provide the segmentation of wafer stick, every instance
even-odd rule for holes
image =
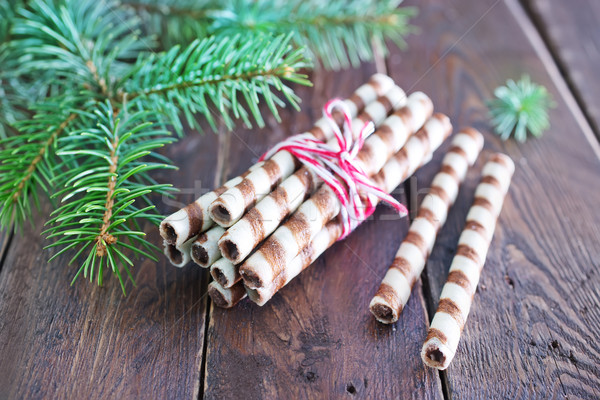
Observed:
[[[243,178],[249,174],[255,169],[261,167],[263,162],[254,165],[240,176],[233,178],[220,187],[201,196],[192,203],[165,218],[161,223],[159,229],[160,234],[167,243],[176,246],[180,246],[194,237],[213,226],[214,222],[209,218],[208,207],[216,198],[230,188],[242,182]]]
[[[428,257],[433,247],[437,233],[446,221],[448,211],[456,199],[459,187],[466,175],[467,170],[475,161],[483,146],[483,136],[477,131],[471,128],[467,128],[453,137],[452,146],[443,159],[441,169],[435,176],[432,182],[429,194],[425,198],[422,203],[417,216],[411,224],[407,236],[401,244],[394,259],[369,307],[371,312],[379,322],[389,324],[397,321],[400,313],[407,302],[414,284],[418,279],[422,272]]]
[[[240,183],[219,196],[209,207],[211,218],[218,224],[225,227],[229,227],[239,220],[247,209],[270,193],[277,184],[292,174],[302,164],[290,153],[283,150],[278,152],[265,162],[262,168],[257,169],[250,174]],[[366,106],[364,110],[353,120],[354,138],[358,136],[360,131],[367,122],[372,121],[377,127],[381,124],[391,110],[399,108],[405,104],[406,94],[397,86],[393,86],[391,89]],[[328,124],[324,124],[322,131],[326,133],[323,141],[327,142],[334,137],[332,128]],[[328,129],[324,130],[326,125]]]
[[[230,308],[236,305],[240,301],[247,296],[244,286],[240,281],[236,284],[229,288],[223,288],[218,282],[214,281],[208,285],[208,293],[212,300],[215,305],[222,308]]]
[[[165,255],[174,266],[181,268],[188,264],[191,260],[190,254],[190,250],[193,242],[193,238],[179,246],[177,246],[170,244],[165,240],[163,240],[163,246]]]
[[[307,246],[292,260],[287,268],[279,274],[270,286],[253,289],[245,287],[250,300],[261,306],[271,299],[274,294],[310,265],[328,248],[342,235],[342,225],[337,221],[331,221],[318,233],[308,246]]]
[[[282,225],[264,242],[262,246],[241,265],[240,272],[245,285],[252,289],[260,288],[271,285],[273,281],[287,266],[292,260],[315,236],[325,225],[329,221],[340,212],[340,202],[329,186],[324,185],[309,199],[303,203],[297,211],[286,223]],[[432,153],[451,132],[452,127],[448,117],[438,113],[429,119],[422,129],[408,140],[405,146],[386,163],[378,174],[372,177],[373,181],[381,188],[389,192],[415,171],[421,165],[429,160]]]
[[[210,268],[210,272],[213,279],[219,283],[222,287],[227,288],[232,286],[241,280],[241,277],[238,270],[238,267],[228,260],[224,258],[219,258]]]
[[[494,154],[483,168],[481,181],[476,189],[474,202],[467,215],[465,226],[459,239],[457,251],[452,261],[447,280],[442,290],[438,307],[430,326],[427,337],[421,352],[422,359],[428,366],[443,370],[447,368],[454,356],[467,318],[500,212],[514,171],[514,164],[510,158],[503,154]]]
[[[225,231],[225,229],[219,226],[214,226],[214,227],[205,232],[200,234],[193,242],[191,247],[190,254],[193,261],[200,266],[206,268],[210,267],[214,262],[221,258],[221,254],[218,247],[218,241]]]
[[[274,231],[285,217],[296,210],[302,203],[322,182],[310,169],[304,166],[283,182],[272,192],[246,213],[239,221],[226,231],[219,241],[219,246],[224,257],[235,263],[241,263],[259,243]],[[433,105],[430,99],[422,92],[416,92],[409,96],[406,105],[395,112],[385,120],[376,132],[367,138],[357,158],[364,167],[365,171],[369,175],[379,170],[387,160],[403,146],[410,135],[422,127],[433,111]]]

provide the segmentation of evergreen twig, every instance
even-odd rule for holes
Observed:
[[[156,247],[144,240],[145,233],[139,228],[138,220],[147,220],[157,225],[161,219],[148,198],[150,194],[167,194],[173,189],[167,184],[155,184],[147,173],[157,169],[174,169],[155,150],[171,142],[168,131],[152,129],[152,122],[141,122],[152,120],[152,116],[145,112],[131,114],[113,109],[108,101],[104,104],[98,103],[93,113],[97,119],[97,127],[68,135],[59,139],[61,145],[57,155],[72,158],[74,167],[65,172],[64,187],[53,196],[61,199],[61,205],[54,211],[46,235],[57,240],[47,247],[62,247],[52,258],[72,249],[77,252],[70,262],[74,262],[83,254],[83,261],[73,282],[81,273],[92,281],[96,276],[98,284],[102,285],[104,268],[109,267],[117,275],[124,294],[125,288],[120,266],[134,283],[129,267],[134,263],[125,253],[131,252],[137,255],[155,259],[152,252]]]
[[[325,2],[320,0],[266,0],[257,2],[252,0],[204,1],[182,0],[122,0],[123,7],[131,7],[148,23],[163,30],[168,44],[190,41],[197,37],[202,37],[208,34],[232,36],[265,33],[278,34],[291,32],[295,43],[310,50],[313,60],[320,60],[327,69],[337,69],[358,65],[360,61],[371,61],[373,57],[372,44],[374,40],[386,53],[387,47],[384,39],[389,39],[399,46],[405,46],[404,37],[415,29],[409,25],[409,19],[416,14],[416,7],[399,7],[403,0],[334,0]]]
[[[538,138],[544,131],[550,127],[548,109],[554,106],[554,102],[545,87],[532,82],[529,76],[525,75],[518,81],[508,80],[505,85],[494,89],[495,99],[488,102],[493,125],[496,132],[503,140],[507,140],[513,132],[516,140],[523,143],[527,138],[527,131]]]

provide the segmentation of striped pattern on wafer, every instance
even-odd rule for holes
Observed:
[[[313,263],[316,259],[340,237],[342,233],[342,225],[336,221],[331,221],[318,233],[308,246],[307,246],[290,262],[288,267],[280,273],[272,283],[272,284],[266,287],[253,289],[246,288],[250,300],[261,306],[271,299],[276,292],[286,285],[301,272]]]
[[[223,308],[230,308],[236,305],[241,300],[247,296],[246,291],[241,281],[234,285],[229,288],[225,288],[221,286],[218,282],[214,281],[208,285],[208,293],[211,299],[216,306]]]
[[[218,245],[218,241],[225,231],[225,229],[219,226],[215,226],[203,233],[202,233],[193,241],[190,252],[191,257],[194,262],[200,266],[206,268],[210,267],[214,262],[221,258],[221,254]]]
[[[313,196],[302,204],[298,210],[286,223],[282,225],[264,242],[262,246],[241,265],[240,270],[245,285],[252,289],[268,286],[286,268],[289,263],[314,237],[325,225],[329,221],[339,213],[340,207],[339,201],[329,186],[322,186]],[[407,141],[406,145],[390,159],[372,179],[379,187],[389,192],[397,186],[420,166],[431,158],[432,153],[451,132],[452,127],[448,117],[439,113],[431,117],[419,131]]]
[[[379,322],[388,324],[398,321],[399,315],[409,299],[412,287],[421,274],[435,241],[437,234],[446,220],[448,211],[456,199],[459,187],[466,175],[467,170],[475,161],[483,146],[483,135],[474,129],[467,128],[454,136],[451,147],[442,160],[441,169],[433,179],[429,193],[425,198],[422,203],[417,216],[410,226],[407,236],[401,244],[394,259],[369,307],[371,312]]]
[[[241,277],[238,270],[238,266],[235,265],[230,261],[225,258],[219,258],[210,268],[210,272],[213,279],[219,283],[222,287],[227,288],[232,286],[241,280]]]
[[[300,166],[300,162],[287,151],[282,150],[278,152],[265,162],[264,166],[252,172],[240,183],[219,196],[209,207],[211,218],[218,224],[225,227],[229,227],[238,221],[247,209],[270,193],[281,180],[287,178]],[[393,86],[391,89],[366,106],[364,110],[354,119],[352,125],[356,138],[366,122],[372,121],[376,126],[380,125],[390,111],[404,105],[406,101],[406,94],[397,86]],[[325,138],[327,142],[333,138],[333,131],[330,126]]]
[[[211,203],[230,188],[242,182],[243,178],[250,174],[252,170],[261,167],[263,163],[261,162],[254,165],[240,176],[233,178],[218,188],[199,197],[197,200],[167,217],[161,223],[159,229],[160,234],[165,241],[170,244],[176,246],[180,246],[194,237],[213,226],[214,222],[209,217],[209,213],[208,209]]]
[[[471,305],[492,238],[498,217],[508,190],[515,165],[510,158],[502,154],[494,154],[483,168],[481,180],[475,191],[475,199],[467,215],[465,226],[459,238],[457,251],[452,261],[447,280],[442,290],[438,307],[430,326],[421,354],[422,359],[428,366],[440,369],[446,369],[454,357]]]
[[[228,229],[219,242],[219,246],[224,257],[235,263],[241,263],[261,241],[276,230],[282,220],[288,215],[296,210],[302,203],[322,182],[310,169],[303,167],[287,179],[272,192],[246,213],[238,222]],[[420,91],[409,95],[406,105],[395,112],[385,120],[375,133],[367,138],[356,158],[362,163],[366,173],[370,175],[379,170],[387,160],[405,144],[409,136],[419,129],[433,113],[433,105],[430,99]]]

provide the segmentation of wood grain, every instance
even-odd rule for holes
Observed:
[[[60,257],[48,265],[47,260],[53,253],[41,250],[45,242],[40,236],[42,218],[33,230],[27,225],[23,236],[16,234],[8,251],[0,277],[0,398],[192,398],[198,395],[203,342],[207,277],[205,270],[192,267],[178,269],[169,265],[161,255],[159,263],[141,259],[133,273],[138,287],[127,286],[129,294],[125,299],[115,278],[106,279],[103,289],[80,279],[72,288],[68,285],[76,271],[75,267],[66,265],[68,257]],[[217,164],[217,140],[214,134],[208,132],[201,136],[193,132],[184,140],[168,148],[168,156],[176,159],[182,170],[157,177],[160,181],[172,181],[176,186],[188,188],[176,200],[184,203],[192,200],[200,188],[213,187],[215,172],[210,166]],[[159,243],[157,228],[147,226],[151,241]],[[168,204],[158,199],[163,212],[172,211],[178,204]]]
[[[600,30],[597,23],[600,19],[600,2],[593,0],[579,0],[575,2],[568,2],[557,0],[530,0],[525,3],[534,17],[536,24],[553,54],[556,58],[562,71],[587,115],[596,133],[600,135],[600,80],[596,79],[600,62]]]
[[[421,13],[417,22],[425,34],[409,39],[410,56],[392,56],[390,69],[403,87],[413,84],[430,95],[440,111],[448,113],[457,127],[472,124],[486,133],[486,150],[468,177],[441,233],[427,267],[427,285],[431,291],[429,309],[435,308],[469,206],[483,161],[490,150],[505,152],[515,160],[517,168],[493,241],[469,318],[456,357],[444,377],[451,398],[597,398],[600,392],[600,346],[596,340],[600,326],[600,278],[597,272],[600,260],[600,215],[597,211],[598,191],[590,188],[600,188],[600,163],[589,139],[563,99],[556,83],[539,58],[530,38],[536,34],[519,5],[515,1],[448,2],[430,0],[419,2]],[[534,80],[547,86],[559,103],[551,115],[552,129],[541,138],[519,145],[510,141],[503,144],[490,132],[484,102],[498,85],[525,72],[529,72]],[[424,195],[440,161],[436,161],[417,173],[413,194]]]
[[[442,398],[441,386],[437,373],[427,370],[419,360],[419,338],[425,334],[426,320],[423,297],[419,286],[407,307],[403,321],[394,326],[381,326],[375,322],[368,310],[368,303],[379,284],[408,226],[408,220],[399,220],[388,210],[380,210],[372,221],[366,223],[347,239],[327,251],[319,260],[283,289],[265,307],[259,307],[247,300],[231,310],[211,309],[207,339],[205,394],[206,399],[233,398],[339,398],[346,395],[364,398]],[[321,72],[314,75],[316,89],[303,104],[304,110],[299,121],[293,116],[280,128],[284,136],[301,131],[295,128],[308,128],[318,115],[323,104],[329,97],[347,95],[373,72],[373,66],[366,66],[361,70],[335,74]],[[248,140],[252,143],[274,143],[280,137],[259,137],[257,133]]]

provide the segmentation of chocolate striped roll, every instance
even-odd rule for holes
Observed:
[[[210,272],[213,279],[219,283],[222,287],[227,288],[232,286],[241,280],[241,277],[238,270],[238,266],[235,265],[230,261],[224,258],[219,258],[210,268]]]
[[[447,368],[454,357],[472,302],[494,231],[515,167],[511,159],[503,154],[494,154],[483,168],[481,180],[475,191],[475,199],[467,215],[465,226],[459,238],[457,251],[452,261],[447,280],[442,291],[438,307],[430,326],[421,354],[422,359],[428,366],[443,370]]]
[[[329,186],[323,185],[313,196],[302,204],[295,214],[284,224],[279,227],[240,267],[240,273],[247,287],[254,289],[271,285],[275,278],[284,270],[292,260],[314,237],[325,225],[328,221],[335,217],[340,211],[340,202]],[[389,192],[397,186],[420,166],[431,158],[432,153],[451,132],[452,127],[448,117],[439,113],[431,117],[419,131],[407,141],[406,145],[390,159],[372,179],[378,186]]]
[[[278,152],[265,162],[262,168],[257,169],[250,174],[240,183],[219,196],[209,207],[211,218],[218,224],[224,227],[230,227],[242,217],[246,210],[269,194],[278,183],[292,174],[302,164],[291,153],[282,150]],[[354,118],[352,125],[355,138],[365,124],[371,120],[377,127],[381,124],[389,112],[403,106],[406,101],[406,94],[397,86],[393,86],[390,90],[367,105],[358,117]],[[324,139],[331,140],[334,136],[332,128],[325,122],[322,126],[322,132],[326,133]],[[334,145],[338,142],[330,142]],[[327,121],[323,119],[319,121]]]
[[[394,259],[369,307],[371,312],[379,322],[388,324],[396,322],[402,310],[409,298],[413,285],[419,278],[434,244],[436,236],[446,220],[448,211],[456,199],[459,187],[466,175],[467,170],[475,161],[483,146],[483,136],[473,128],[468,128],[454,136],[452,146],[442,161],[441,170],[434,176],[429,193],[425,198],[422,203],[417,216],[412,223],[406,237],[399,247]]]
[[[163,246],[165,255],[174,266],[181,268],[188,264],[191,260],[190,253],[191,247],[194,240],[195,239],[191,239],[186,242],[181,245],[182,246],[177,246],[170,244],[165,240],[163,240]]]
[[[214,227],[205,232],[200,234],[193,242],[191,247],[190,254],[193,261],[200,266],[206,268],[210,267],[213,263],[222,257],[218,245],[218,241],[225,231],[225,229],[219,226],[214,226]]]
[[[255,169],[261,167],[263,163],[261,162],[254,165],[240,176],[233,178],[220,187],[201,196],[192,203],[165,218],[161,223],[159,229],[160,234],[165,241],[174,246],[180,246],[194,237],[213,226],[214,222],[209,218],[208,209],[210,204],[228,189],[233,187],[238,184],[249,174]]]
[[[247,296],[246,291],[241,281],[229,288],[223,288],[218,282],[214,281],[208,285],[208,293],[212,300],[215,305],[222,308],[230,308],[236,305],[241,300]]]
[[[271,299],[276,292],[277,292],[311,264],[342,235],[342,226],[339,221],[333,220],[328,223],[314,238],[309,245],[304,248],[290,263],[288,267],[279,274],[270,286],[253,289],[246,287],[247,294],[250,300],[261,306]]]
[[[311,195],[322,182],[310,169],[304,166],[283,182],[272,192],[246,213],[238,222],[228,229],[219,241],[219,246],[224,257],[236,264],[242,262],[259,243],[277,229],[281,221],[288,215],[293,212],[303,203],[307,196]],[[380,170],[385,162],[405,144],[409,136],[422,127],[433,111],[433,103],[423,92],[416,92],[409,96],[406,105],[395,112],[387,118],[376,132],[367,138],[357,157],[361,163],[366,173],[370,175]]]

